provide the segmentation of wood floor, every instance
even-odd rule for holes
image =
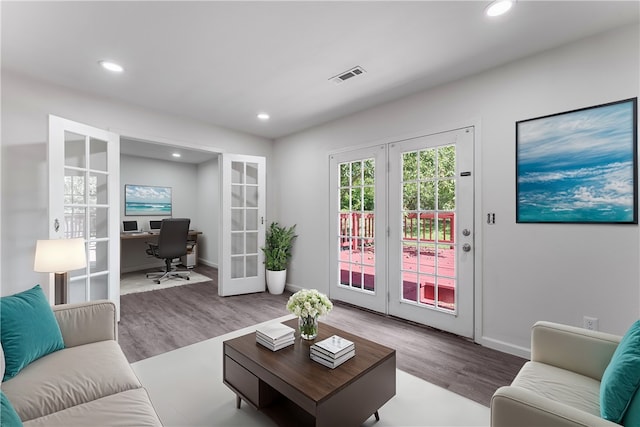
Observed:
[[[212,281],[129,295],[121,296],[121,318],[119,326],[119,341],[130,363],[236,330],[248,326],[287,314],[285,306],[289,293],[278,296],[264,293],[220,298],[217,294],[217,269],[198,265],[196,271],[214,279]],[[341,303],[335,303],[333,311],[321,321],[373,340],[397,350],[397,368],[487,406],[494,391],[500,386],[509,384],[525,361],[521,358],[486,348],[460,337],[399,319],[374,313]]]

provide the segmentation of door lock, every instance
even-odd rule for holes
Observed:
[[[462,250],[465,252],[467,252],[471,251],[471,245],[467,243],[466,243],[462,246]]]
[[[469,229],[464,229],[462,232],[463,236],[470,236],[471,232]]]

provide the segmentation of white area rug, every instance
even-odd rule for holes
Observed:
[[[147,271],[142,272],[136,272],[126,273],[121,276],[120,285],[120,295],[124,295],[141,292],[144,292],[191,284],[212,280],[210,278],[198,273],[191,271],[189,281],[181,278],[174,278],[162,280],[160,284],[157,284],[151,279],[146,278]]]
[[[270,419],[243,402],[240,409],[236,409],[236,395],[223,383],[222,364],[222,341],[255,331],[256,325],[133,363],[132,367],[146,389],[163,424],[167,427],[180,426],[276,426]],[[396,395],[379,410],[380,418],[378,423],[372,415],[363,425],[372,427],[407,426],[488,426],[490,418],[489,408],[399,370],[397,374]],[[262,324],[291,319],[291,314]]]

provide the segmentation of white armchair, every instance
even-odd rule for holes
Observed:
[[[534,427],[619,426],[600,417],[599,393],[602,376],[622,337],[601,332],[592,331],[581,328],[541,321],[532,327],[531,360],[525,364],[510,386],[501,387],[494,394],[491,401],[491,427],[499,427],[529,426]]]

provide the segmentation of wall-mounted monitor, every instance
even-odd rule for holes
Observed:
[[[142,185],[137,185],[125,184],[125,216],[172,216],[172,191],[171,187],[166,187]]]

